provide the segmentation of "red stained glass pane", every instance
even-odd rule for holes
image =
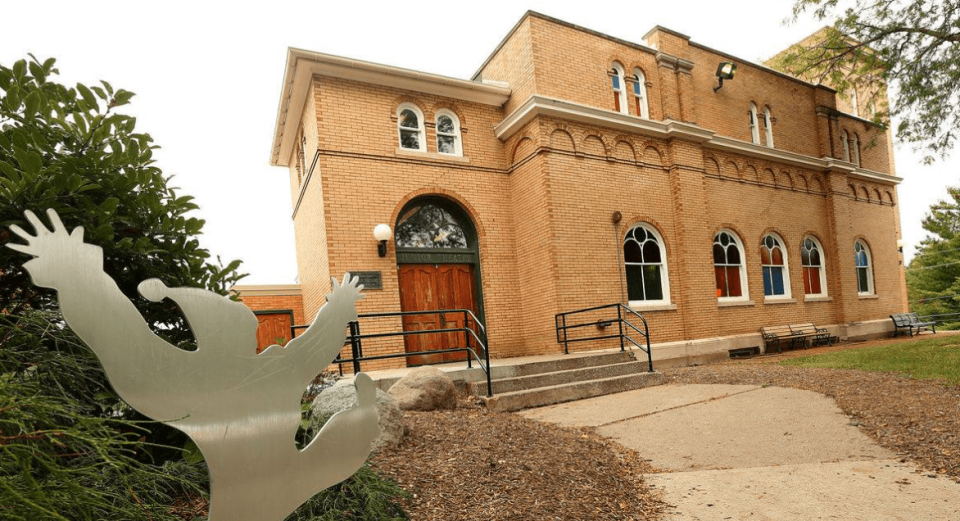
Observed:
[[[716,285],[717,297],[722,297],[726,296],[726,286],[725,267],[716,266],[715,269]]]
[[[742,296],[742,292],[740,280],[740,272],[738,267],[728,267],[726,270],[727,283],[729,290],[729,297],[738,297]]]
[[[812,290],[811,293],[814,294],[820,294],[822,293],[820,272],[820,268],[809,268],[810,272],[810,285]]]
[[[811,291],[810,276],[810,268],[803,267],[803,275],[804,293],[808,295],[812,293]]]
[[[771,264],[770,252],[768,248],[762,246],[760,250],[761,256],[761,264],[766,265]]]
[[[620,99],[618,91],[613,93],[614,97],[615,111],[619,112],[620,110]]]
[[[772,250],[773,260],[773,264],[776,265],[781,266],[784,264],[783,259],[782,250],[779,248],[775,248]]]

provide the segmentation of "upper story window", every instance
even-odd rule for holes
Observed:
[[[425,146],[423,116],[419,108],[412,104],[408,103],[404,103],[399,106],[397,110],[398,120],[398,127],[400,147],[407,150],[426,151]]]
[[[772,148],[774,147],[774,143],[772,129],[772,120],[769,107],[764,107],[763,119],[765,130],[766,146]]]
[[[637,115],[648,120],[649,116],[649,113],[644,73],[640,69],[636,68],[634,70],[634,86],[633,88]]]
[[[754,103],[751,103],[749,113],[749,121],[751,133],[751,139],[753,144],[760,145],[760,138],[757,107]]]
[[[445,109],[438,111],[436,119],[437,145],[437,151],[442,154],[462,156],[462,149],[460,123],[458,117],[451,111]]]
[[[851,145],[852,151],[852,161],[855,165],[859,167],[861,166],[860,149],[860,145],[858,135],[854,132],[852,139]]]
[[[862,241],[858,240],[854,244],[855,256],[855,260],[858,288],[858,294],[863,295],[870,295],[874,293],[873,277],[871,267],[871,258],[868,247]]]
[[[849,135],[845,129],[841,133],[842,148],[843,154],[843,160],[847,162],[851,162],[850,150],[850,146]]]
[[[615,110],[622,113],[627,114],[628,110],[625,87],[625,75],[623,67],[618,63],[614,62],[611,73],[612,75],[612,84]]]
[[[774,234],[767,234],[762,241],[760,250],[764,289],[765,296],[772,297],[783,297],[788,298],[790,294],[790,286],[786,255],[780,238]]]
[[[642,304],[665,303],[669,302],[669,288],[663,240],[654,228],[645,224],[638,224],[628,231],[623,243],[623,247],[629,303],[636,305]]]
[[[850,103],[851,101],[851,111],[852,115],[859,117],[859,113],[858,98],[857,93],[855,87],[852,87],[851,90]]]
[[[716,234],[713,246],[713,253],[715,269],[716,289],[718,300],[744,300],[748,295],[742,245],[739,239],[734,233],[725,230]]]
[[[823,249],[819,242],[813,237],[808,236],[803,241],[801,248],[801,261],[803,274],[804,294],[810,296],[826,296],[826,291],[825,265],[822,253]]]

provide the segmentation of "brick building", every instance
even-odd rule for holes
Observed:
[[[889,314],[907,309],[894,168],[890,136],[862,118],[835,91],[705,47],[674,31],[655,26],[638,44],[528,11],[469,81],[294,49],[289,50],[271,158],[271,164],[288,167],[302,300],[292,304],[271,301],[269,288],[259,288],[255,298],[238,288],[252,309],[295,309],[309,319],[316,314],[330,288],[330,277],[358,271],[380,272],[382,288],[367,290],[360,312],[472,307],[486,321],[492,356],[503,357],[562,352],[554,330],[555,313],[621,301],[642,313],[650,323],[655,359],[725,356],[729,349],[761,346],[759,327],[804,322],[826,325],[843,338],[875,335],[889,329]],[[395,235],[381,258],[371,231],[378,224],[388,224]],[[736,63],[736,75],[716,91],[718,64]],[[365,355],[403,351],[402,341],[365,346]],[[403,365],[402,359],[364,365],[366,370]],[[399,319],[378,327],[400,329]]]

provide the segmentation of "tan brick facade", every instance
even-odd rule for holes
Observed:
[[[760,326],[804,322],[844,325],[882,318],[906,308],[896,191],[889,137],[864,120],[839,112],[835,92],[711,50],[659,26],[647,35],[647,46],[622,41],[534,13],[527,13],[470,82],[291,50],[273,158],[274,164],[289,165],[304,317],[313,318],[330,288],[329,278],[350,271],[380,271],[384,289],[367,291],[359,312],[401,310],[396,246],[380,259],[371,231],[380,222],[395,228],[403,206],[421,196],[440,196],[463,208],[478,232],[481,308],[489,333],[492,356],[501,357],[560,352],[554,329],[555,313],[626,300],[622,261],[624,236],[633,224],[644,223],[658,232],[665,245],[669,301],[653,308],[638,306],[649,321],[654,344],[756,332]],[[738,302],[717,301],[712,243],[719,230],[733,231],[742,242],[749,296]],[[791,298],[765,298],[760,261],[760,242],[770,231],[781,237],[787,256]],[[649,119],[638,118],[631,83],[626,81],[628,114],[615,113],[610,71],[613,62],[644,73]],[[821,242],[826,272],[826,297],[805,297],[799,245],[809,235]],[[397,110],[401,102],[416,105],[425,119],[426,152],[403,150],[398,143]],[[441,108],[454,112],[461,122],[462,158],[437,154],[436,114]],[[774,147],[750,144],[749,103],[771,112]],[[858,239],[869,247],[875,291],[859,296],[853,247]],[[861,166],[842,161],[841,130],[859,135]],[[721,60],[738,63],[737,76],[714,93],[716,67]],[[402,342],[365,343],[364,355],[403,352]],[[307,173],[299,171],[300,133],[305,136]],[[402,360],[386,360],[363,366],[372,369],[403,365]],[[385,321],[373,329],[399,329],[399,321]],[[617,211],[624,217],[616,226],[610,218]]]

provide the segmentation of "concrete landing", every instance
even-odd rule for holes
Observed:
[[[714,385],[666,385],[520,412],[525,417],[567,425],[596,427],[597,431],[636,451],[664,472],[645,476],[649,482],[664,490],[664,500],[673,507],[666,519],[689,520],[739,519],[780,520],[840,519],[845,520],[960,519],[960,485],[947,479],[926,477],[854,428],[832,399],[813,392],[773,387]]]

